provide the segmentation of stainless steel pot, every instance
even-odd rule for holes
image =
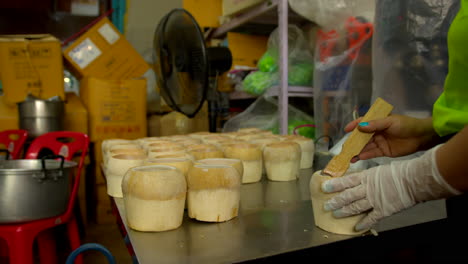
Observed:
[[[64,161],[62,156],[62,161],[46,159],[38,160],[6,160],[0,161],[0,223],[15,223],[40,219],[56,216],[61,214],[66,211],[70,193],[73,168],[77,166],[77,162]]]
[[[18,103],[19,117],[19,127],[28,131],[28,135],[31,137],[36,137],[48,132],[64,130],[64,102],[60,100],[43,100],[29,97],[24,101]]]

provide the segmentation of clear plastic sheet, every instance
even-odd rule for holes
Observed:
[[[444,82],[448,69],[447,37],[448,29],[459,8],[460,1],[456,0],[377,0],[376,10],[375,31],[373,42],[373,93],[372,98],[381,97],[395,106],[393,113],[405,114],[416,117],[427,117],[431,115],[433,104],[443,90]]]
[[[335,25],[337,29],[326,31],[319,31],[315,54],[314,89],[314,118],[316,122],[316,139],[327,135],[335,143],[345,135],[344,128],[347,123],[366,112],[370,104],[372,88],[371,39],[374,25],[364,18],[350,17]],[[325,139],[322,144],[328,144]]]
[[[341,23],[350,16],[360,16],[365,18],[369,21],[373,20],[375,4],[375,0],[289,0],[289,3],[292,9],[297,13],[311,21],[317,24],[323,29],[327,30],[331,29],[335,29],[336,25]]]
[[[238,115],[228,120],[225,124],[222,132],[229,132],[236,131],[241,128],[245,128],[254,127],[265,130],[269,130],[277,133],[279,129],[279,112],[278,99],[264,95],[260,97],[244,111]],[[288,117],[289,115],[288,124],[289,126],[288,131],[291,135],[295,126],[302,124],[314,124],[314,119],[310,116],[290,105],[288,107]],[[301,135],[308,136],[301,133],[301,129],[297,130]],[[309,128],[305,128],[306,131]]]

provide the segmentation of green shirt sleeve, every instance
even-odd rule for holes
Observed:
[[[436,132],[441,136],[448,135],[460,131],[464,126],[468,124],[468,0],[462,0],[460,10],[452,23],[448,33],[449,71],[445,81],[444,91],[435,103],[433,109],[433,125]]]

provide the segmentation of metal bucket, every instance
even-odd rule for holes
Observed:
[[[48,132],[64,130],[64,102],[60,100],[42,100],[28,97],[25,101],[18,103],[19,117],[19,127],[28,131],[28,135],[33,138]]]
[[[0,161],[0,223],[15,223],[47,218],[59,215],[66,211],[71,189],[71,182],[73,169],[78,163],[69,161],[47,160],[44,158],[41,160],[6,160]]]

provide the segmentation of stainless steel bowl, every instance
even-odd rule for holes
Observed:
[[[65,161],[63,162],[55,160],[21,160],[2,160],[0,163],[0,223],[13,223],[36,220],[56,216],[65,212],[70,194],[73,168],[77,166],[77,162]]]
[[[36,99],[29,99],[22,102],[18,103],[19,117],[19,127],[28,131],[29,137],[36,137],[48,132],[64,130],[64,101],[52,101]]]

